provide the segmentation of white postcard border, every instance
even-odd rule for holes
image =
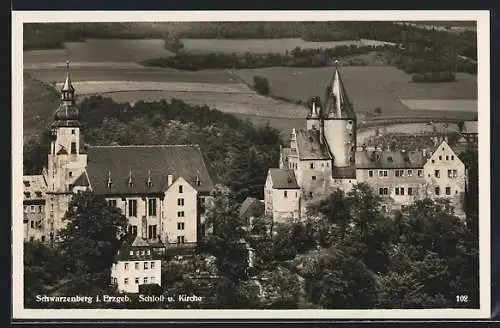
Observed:
[[[145,11],[14,11],[12,17],[12,154],[12,239],[12,267],[13,271],[12,300],[12,319],[184,319],[374,319],[464,319],[489,318],[491,309],[490,216],[490,67],[490,23],[488,10],[474,11],[467,11],[177,11],[173,12]],[[480,211],[479,225],[480,243],[480,309],[375,310],[181,310],[150,310],[72,309],[68,310],[38,309],[23,309],[23,228],[22,217],[23,105],[23,39],[22,24],[30,22],[98,22],[147,21],[348,21],[367,20],[417,21],[422,20],[477,20],[478,54],[478,110],[480,181],[479,189]]]

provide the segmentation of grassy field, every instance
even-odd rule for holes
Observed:
[[[192,53],[205,53],[212,52],[229,54],[234,53],[239,54],[248,52],[253,53],[284,53],[298,47],[305,49],[328,48],[333,48],[337,46],[347,46],[354,45],[358,46],[367,45],[383,45],[389,43],[380,41],[363,39],[359,40],[334,41],[322,42],[313,42],[307,41],[297,38],[286,38],[282,39],[180,39],[184,46],[183,50]]]
[[[23,136],[25,140],[28,138],[39,135],[42,133],[47,123],[51,120],[51,115],[57,110],[59,103],[59,96],[56,90],[39,81],[34,79],[28,75],[24,73],[23,108]]]
[[[124,68],[116,69],[107,67],[99,68],[94,67],[90,68],[72,67],[71,68],[71,76],[74,82],[89,81],[136,81],[159,82],[199,83],[235,84],[240,82],[237,78],[231,77],[225,69],[209,70],[195,71],[197,72],[187,71],[183,71],[167,68],[149,68],[145,67],[131,68]],[[40,80],[48,83],[64,81],[66,74],[66,68],[63,67],[55,69],[24,69],[32,76]]]
[[[68,42],[64,44],[65,49],[43,50],[38,50],[24,51],[24,63],[65,62],[69,54],[72,62],[131,62],[140,61],[152,58],[172,56],[174,54],[165,49],[163,39],[142,39],[138,40],[122,39],[89,39],[85,42]]]
[[[196,83],[197,82],[160,82],[138,81],[130,81],[124,80],[122,81],[90,81],[74,82],[73,84],[79,95],[94,94],[99,94],[117,92],[153,91],[160,91],[186,93],[225,94],[248,94],[253,95],[254,91],[245,84],[242,83],[238,84]],[[58,90],[62,87],[62,83],[57,83]]]
[[[349,98],[353,102],[357,112],[373,113],[376,107],[381,107],[383,115],[408,114],[411,110],[400,101],[400,99],[463,99],[472,100],[477,99],[477,77],[465,74],[457,74],[457,82],[433,84],[413,83],[409,82],[410,77],[404,72],[393,67],[342,67],[342,76]],[[327,85],[329,84],[333,73],[333,68],[297,68],[276,67],[270,68],[236,70],[235,73],[247,83],[253,83],[253,76],[260,75],[268,79],[272,95],[290,99],[306,101],[310,96],[319,96],[323,99]]]
[[[263,96],[257,94],[241,93],[223,94],[211,92],[187,92],[165,91],[130,91],[126,92],[99,93],[109,97],[118,102],[124,102],[133,103],[140,100],[148,101],[167,100],[174,98],[183,99],[187,104],[198,105],[206,105],[212,108],[216,108],[224,112],[261,117],[288,118],[300,118],[304,119],[307,114],[307,109],[301,106]]]

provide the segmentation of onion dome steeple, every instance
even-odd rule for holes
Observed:
[[[55,120],[54,125],[59,126],[79,126],[79,111],[75,104],[75,89],[72,84],[70,76],[69,65],[69,59],[66,63],[67,71],[66,78],[61,89],[61,102],[59,107],[54,116]]]

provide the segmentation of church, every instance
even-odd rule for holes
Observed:
[[[339,69],[336,67],[323,105],[313,102],[308,115],[305,120],[305,129],[292,129],[289,145],[281,148],[279,168],[268,169],[264,193],[265,213],[276,221],[297,220],[305,215],[308,204],[326,197],[337,189],[349,192],[356,183],[368,183],[382,200],[382,210],[388,212],[409,204],[418,199],[429,198],[444,198],[449,199],[457,216],[464,217],[463,203],[466,187],[466,169],[464,164],[444,139],[433,151],[399,151],[383,150],[378,148],[370,149],[365,146],[358,147],[356,141],[356,114],[346,92]]]
[[[203,213],[204,205],[210,198],[210,193],[214,186],[198,145],[149,145],[127,146],[83,146],[79,118],[79,110],[75,102],[75,91],[68,71],[62,88],[60,105],[55,114],[51,129],[52,139],[46,167],[39,175],[23,176],[24,188],[24,240],[38,240],[49,243],[57,239],[57,231],[64,226],[63,218],[73,195],[81,191],[90,191],[105,197],[110,206],[119,207],[128,220],[128,231],[147,242],[155,243],[160,242],[165,245],[195,244],[203,233]]]

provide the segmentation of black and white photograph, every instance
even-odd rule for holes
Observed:
[[[104,318],[101,309],[114,309],[112,318],[142,318],[141,310],[148,311],[144,318],[428,318],[478,318],[490,316],[489,12],[485,11],[451,12],[317,12],[263,12],[247,16],[234,12],[100,12],[13,12],[13,23],[13,156],[13,308],[18,318]]]

